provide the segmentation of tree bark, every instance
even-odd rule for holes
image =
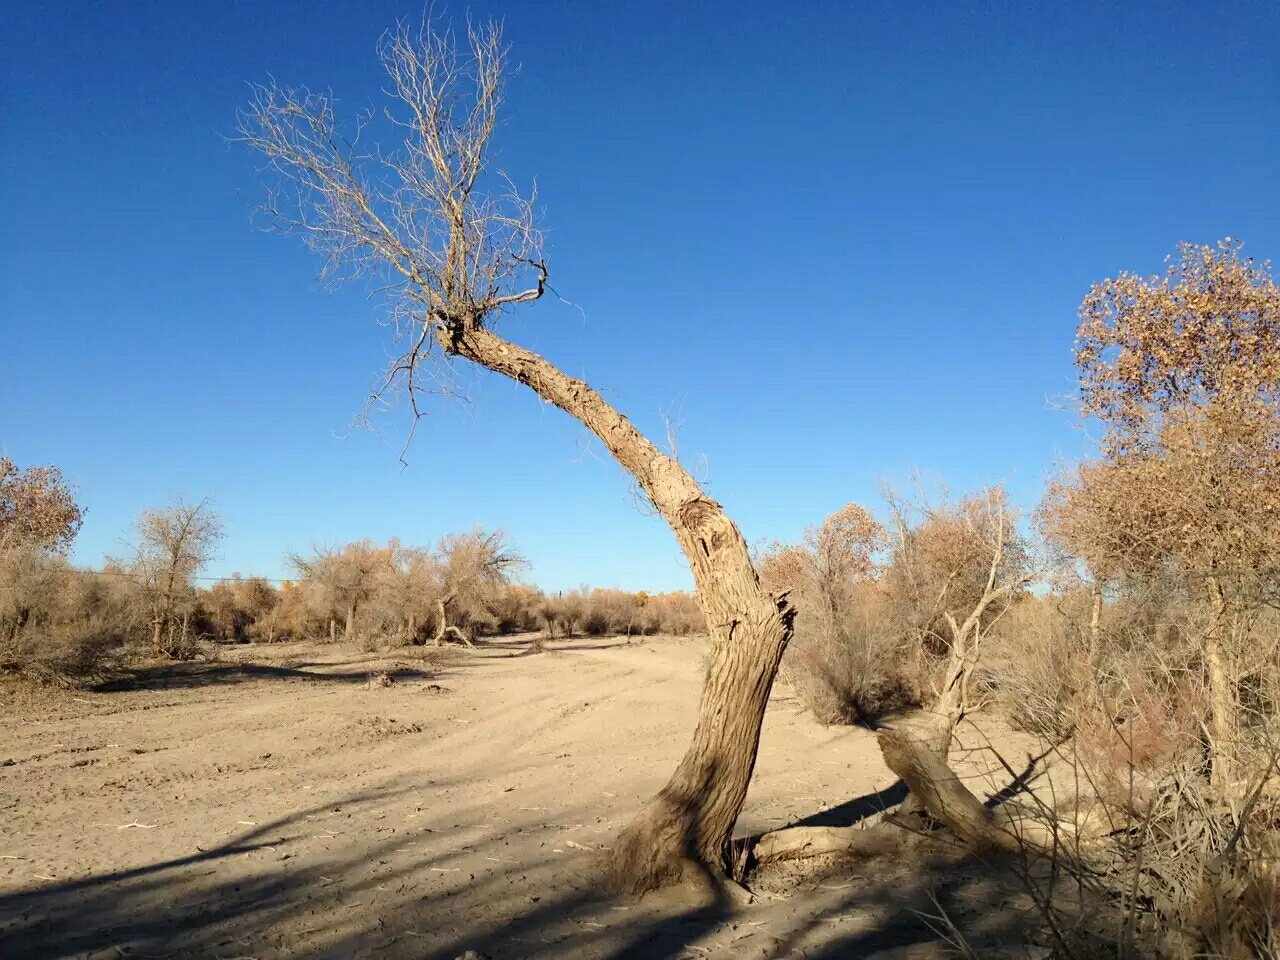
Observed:
[[[457,325],[439,335],[444,349],[525,385],[585,425],[636,480],[644,494],[670,526],[690,565],[710,635],[710,659],[691,745],[668,784],[650,800],[616,842],[611,853],[611,875],[617,889],[634,894],[685,879],[708,878],[727,887],[728,845],[753,771],[765,709],[780,660],[791,636],[794,612],[785,600],[771,597],[760,586],[745,539],[717,502],[710,499],[677,461],[664,454],[585,382],[569,377],[546,360],[478,326]]]
[[[443,598],[437,598],[437,618],[436,631],[433,641],[435,646],[440,646],[443,642],[447,627],[447,623],[445,602]]]
[[[1211,706],[1210,730],[1211,744],[1211,788],[1224,795],[1233,790],[1237,779],[1235,759],[1240,732],[1239,709],[1236,687],[1229,664],[1229,656],[1223,643],[1223,635],[1227,627],[1228,614],[1226,598],[1217,577],[1209,577],[1208,586],[1213,606],[1213,619],[1205,635],[1204,646],[1205,663],[1208,675]]]
[[[952,635],[942,689],[929,706],[898,724],[899,735],[910,739],[939,763],[946,765],[949,759],[949,750],[956,728],[969,709],[968,690],[970,680],[978,661],[981,625],[980,616],[987,602],[986,595],[974,612],[961,626],[948,616]],[[924,799],[911,791],[901,807],[900,814],[917,814],[925,809]]]
[[[1095,576],[1092,588],[1092,603],[1090,623],[1090,667],[1094,667],[1100,644],[1100,622],[1103,603],[1103,593],[1101,580]]]
[[[345,621],[344,634],[344,638],[348,640],[352,639],[354,628],[354,619],[356,611],[356,604],[353,602],[348,605]]]
[[[936,761],[946,765],[949,759],[949,750],[959,718],[950,708],[949,704],[936,704],[899,721],[897,725],[898,735],[911,740],[917,748],[926,752]],[[925,798],[918,795],[911,789],[899,809],[899,815],[904,816],[918,815],[926,811]]]

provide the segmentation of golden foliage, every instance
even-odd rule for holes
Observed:
[[[1225,581],[1267,573],[1280,553],[1280,293],[1271,277],[1269,264],[1241,258],[1239,245],[1226,240],[1215,248],[1183,245],[1165,277],[1143,279],[1127,273],[1093,287],[1082,305],[1076,353],[1084,412],[1103,422],[1102,457],[1052,487],[1040,514],[1050,535],[1071,554],[1084,558],[1098,575],[1147,574],[1170,562],[1186,572],[1208,572]]]
[[[82,522],[82,510],[76,503],[69,487],[56,467],[31,467],[20,471],[11,460],[0,456],[0,549],[32,546],[64,553],[78,532]]]
[[[1240,255],[1241,246],[1227,239],[1215,247],[1183,244],[1164,277],[1143,278],[1126,272],[1094,286],[1082,302],[1075,354],[1080,374],[1084,413],[1100,419],[1105,427],[1104,454],[1113,457],[1159,444],[1166,416],[1185,417],[1189,409],[1210,409],[1252,422],[1274,422],[1280,385],[1280,293],[1271,277],[1270,262],[1257,263]]]

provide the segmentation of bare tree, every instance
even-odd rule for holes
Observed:
[[[933,651],[942,653],[941,677],[928,692],[925,711],[914,725],[914,736],[945,763],[955,727],[974,706],[971,699],[972,679],[980,661],[983,639],[996,620],[1004,614],[1041,572],[1032,563],[1029,546],[1019,532],[1004,488],[996,486],[953,502],[923,500],[914,506],[890,494],[895,543],[883,583],[916,650],[923,656]]]
[[[437,549],[437,567],[439,587],[436,593],[437,621],[434,642],[439,646],[447,635],[452,635],[471,647],[471,623],[480,614],[486,614],[525,563],[523,559],[509,543],[503,529],[490,532],[477,528],[470,533],[449,534],[442,538]]]
[[[521,197],[508,180],[489,175],[488,151],[500,108],[507,53],[497,25],[468,29],[466,49],[459,50],[453,35],[423,24],[417,29],[402,25],[384,36],[378,50],[389,81],[390,98],[382,116],[396,134],[395,149],[367,147],[369,114],[344,137],[329,96],[271,85],[261,87],[239,123],[244,140],[263,155],[275,179],[267,209],[277,227],[297,235],[325,258],[330,275],[372,277],[386,296],[404,347],[382,387],[404,387],[416,415],[430,354],[466,360],[525,385],[582,423],[602,442],[672,529],[690,564],[711,636],[710,660],[692,744],[666,787],[648,803],[612,850],[617,885],[636,892],[686,877],[711,877],[733,891],[725,876],[728,843],[752,775],[768,693],[792,631],[790,605],[762,591],[745,541],[732,521],[674,458],[665,454],[587,383],[569,376],[542,357],[498,335],[493,327],[505,310],[543,297],[548,277],[530,197]]]
[[[354,636],[356,616],[361,606],[375,595],[381,574],[391,565],[391,548],[380,548],[368,539],[347,544],[340,549],[326,548],[314,548],[311,557],[290,554],[287,559],[300,578],[319,587],[319,597],[325,606],[330,626],[330,640],[335,639],[335,617],[342,616],[344,624],[344,638],[349,640]]]
[[[137,541],[131,569],[139,581],[151,611],[153,653],[174,656],[185,650],[188,638],[186,615],[182,617],[180,633],[176,633],[178,606],[191,594],[191,579],[209,560],[223,533],[221,522],[207,499],[192,505],[180,499],[168,507],[143,511],[135,522]]]
[[[389,545],[390,561],[378,589],[378,595],[385,606],[395,611],[406,642],[414,643],[422,630],[436,613],[434,602],[438,593],[440,579],[438,562],[428,549],[404,546],[394,539]]]
[[[249,631],[253,629],[269,642],[274,639],[276,609],[280,602],[279,592],[263,577],[242,578],[233,572],[231,579],[217,582],[209,590],[201,592],[200,605],[210,621],[216,637],[222,641],[239,642],[249,638]]]

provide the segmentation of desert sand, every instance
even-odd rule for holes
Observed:
[[[285,644],[229,647],[212,663],[156,665],[103,689],[76,692],[11,683],[0,690],[0,953],[4,958],[121,957],[245,958],[318,957],[455,958],[469,951],[492,958],[924,957],[950,955],[958,938],[1015,956],[1026,905],[1006,873],[957,858],[942,864],[808,861],[751,878],[756,902],[740,907],[675,890],[634,902],[609,898],[600,886],[600,852],[674,770],[692,730],[704,660],[704,638],[584,639],[551,642],[543,654],[525,655],[531,637],[497,640],[438,659],[418,648],[366,653],[347,645]],[[853,823],[902,798],[867,729],[820,726],[780,682],[766,718],[755,778],[736,834],[743,837],[794,824]],[[988,746],[1024,764],[1032,743],[981,720],[961,730],[975,748],[955,751],[952,762],[981,796],[1009,779]],[[959,931],[938,920],[942,906]]]

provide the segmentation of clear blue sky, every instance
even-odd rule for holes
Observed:
[[[752,539],[797,537],[805,525],[917,467],[958,489],[1005,479],[1023,503],[1033,502],[1056,458],[1079,456],[1085,440],[1051,398],[1072,391],[1071,349],[1076,307],[1089,284],[1123,268],[1156,273],[1177,242],[1240,237],[1255,256],[1280,258],[1280,3],[590,3],[472,3],[472,16],[501,16],[522,72],[511,81],[499,163],[520,180],[539,179],[556,288],[584,311],[544,302],[509,323],[507,332],[598,386],[645,429],[660,433],[660,409],[680,411],[682,456],[705,463],[709,487]],[[582,583],[665,590],[691,583],[670,533],[636,509],[624,476],[571,420],[493,377],[468,379],[471,404],[434,404],[401,469],[397,458],[408,420],[393,411],[377,435],[350,429],[388,348],[362,290],[323,291],[313,258],[295,242],[252,230],[249,210],[261,196],[255,158],[229,139],[252,80],[330,87],[349,112],[376,100],[381,85],[373,47],[383,28],[423,7],[394,1],[10,4],[0,23],[0,449],[21,464],[57,463],[77,485],[88,514],[74,559],[90,565],[116,550],[136,511],[178,495],[215,498],[228,534],[212,573],[284,573],[283,551],[368,536],[422,543],[471,524],[505,525],[533,562],[532,577],[552,590]]]

